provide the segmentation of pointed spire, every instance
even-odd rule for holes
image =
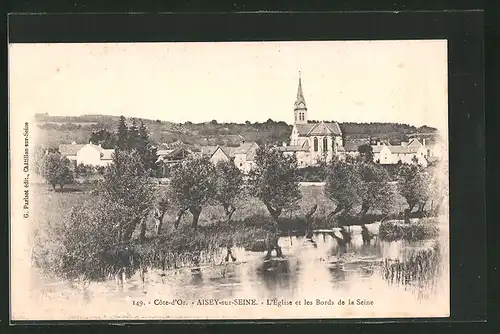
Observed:
[[[305,100],[303,93],[301,81],[301,73],[299,70],[299,79],[297,95],[297,99],[295,103],[295,107],[297,108],[300,107],[304,108],[306,107]],[[302,107],[301,105],[302,103]]]

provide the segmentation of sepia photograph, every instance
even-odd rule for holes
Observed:
[[[10,212],[11,320],[208,320],[311,319],[450,317],[448,123],[448,46],[446,40],[348,40],[344,41],[116,43],[26,43],[9,45]]]

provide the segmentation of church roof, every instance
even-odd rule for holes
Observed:
[[[289,152],[306,151],[306,152],[309,151],[309,145],[308,141],[304,141],[301,145],[297,145],[281,146],[277,147],[278,150],[285,152]]]
[[[319,136],[324,135],[328,136],[335,135],[339,136],[342,134],[338,123],[320,122],[321,123],[301,124],[297,124],[295,125],[298,132],[299,136]]]

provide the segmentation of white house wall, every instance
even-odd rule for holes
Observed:
[[[84,145],[77,153],[77,164],[80,165],[80,164],[96,166],[101,166],[103,165],[101,159],[101,152],[96,148],[90,145]]]

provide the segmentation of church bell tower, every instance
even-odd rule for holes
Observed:
[[[307,109],[302,89],[300,70],[299,72],[299,81],[298,85],[297,98],[294,107],[294,120],[295,124],[307,124]]]

